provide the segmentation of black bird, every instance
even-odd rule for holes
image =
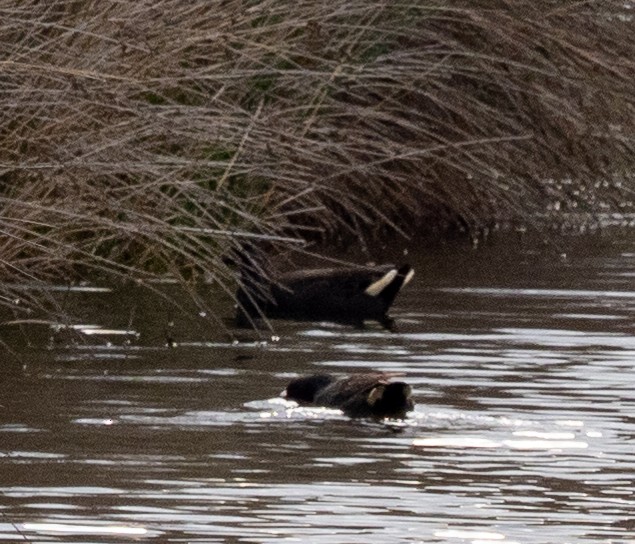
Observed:
[[[387,312],[401,288],[411,280],[415,272],[408,263],[398,267],[391,265],[345,268],[304,269],[275,275],[269,268],[268,264],[250,252],[241,253],[238,264],[241,276],[241,285],[237,293],[238,310],[237,321],[239,325],[249,325],[253,319],[262,316],[302,320],[324,320],[360,324],[365,320],[377,320],[388,328],[393,324]]]
[[[303,405],[310,405],[340,409],[347,415],[354,418],[395,419],[403,419],[409,411],[414,410],[414,403],[411,397],[412,391],[411,386],[404,382],[391,382],[390,379],[395,375],[384,373],[363,373],[340,378],[329,374],[316,374],[292,380],[282,394],[286,399],[295,401]]]

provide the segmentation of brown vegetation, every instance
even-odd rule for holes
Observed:
[[[168,273],[186,279],[203,270],[227,284],[232,274],[220,258],[242,233],[288,244],[295,238],[337,239],[457,223],[474,228],[500,220],[537,221],[548,209],[622,213],[632,211],[635,46],[630,12],[619,2],[535,1],[491,0],[487,2],[385,2],[377,0],[295,1],[192,1],[114,2],[106,0],[4,0],[0,2],[0,272],[2,301],[12,306],[14,284],[75,280],[79,275],[99,271],[124,277],[146,277]]]

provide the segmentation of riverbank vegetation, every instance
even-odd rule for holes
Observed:
[[[276,252],[305,239],[339,243],[397,233],[409,235],[457,226],[469,231],[509,222],[546,226],[561,223],[570,213],[592,224],[602,213],[628,219],[633,210],[635,40],[632,33],[632,12],[624,2],[535,1],[441,2],[385,2],[377,0],[295,1],[192,1],[114,2],[99,0],[8,0],[0,3],[0,242],[1,302],[10,307],[47,305],[39,290],[30,296],[16,286],[74,282],[97,277],[150,279],[168,274],[187,282],[204,274],[230,289],[233,271],[222,258],[246,238],[266,241]]]

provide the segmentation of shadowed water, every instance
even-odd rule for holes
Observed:
[[[278,339],[260,339],[246,330],[237,342],[176,318],[170,331],[179,345],[164,348],[166,322],[173,318],[162,302],[136,291],[82,290],[69,292],[80,320],[62,331],[46,323],[3,324],[2,340],[17,353],[0,367],[3,394],[0,403],[0,542],[151,542],[472,543],[635,542],[635,236],[629,231],[562,240],[557,248],[508,236],[474,251],[459,244],[409,254],[418,274],[394,305],[399,330],[392,333],[370,324],[365,330],[325,323],[276,322]],[[292,376],[317,371],[342,373],[371,370],[399,371],[413,385],[417,406],[408,421],[383,424],[350,420],[335,410],[300,408],[277,397]]]

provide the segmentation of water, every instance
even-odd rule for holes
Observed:
[[[151,542],[472,543],[635,542],[635,334],[635,234],[626,232],[560,240],[558,247],[506,237],[475,250],[454,244],[409,255],[418,273],[394,307],[399,332],[389,333],[371,324],[365,331],[326,323],[277,322],[278,340],[262,342],[249,332],[240,332],[237,344],[206,326],[173,316],[165,303],[131,289],[75,291],[64,296],[78,318],[74,331],[57,331],[45,323],[2,325],[2,339],[15,351],[0,367],[3,394],[0,403],[0,542]],[[315,371],[349,372],[371,370],[400,371],[415,388],[416,411],[403,425],[351,421],[335,410],[299,408],[277,397],[292,376]],[[180,345],[172,349],[164,347],[167,328]]]

